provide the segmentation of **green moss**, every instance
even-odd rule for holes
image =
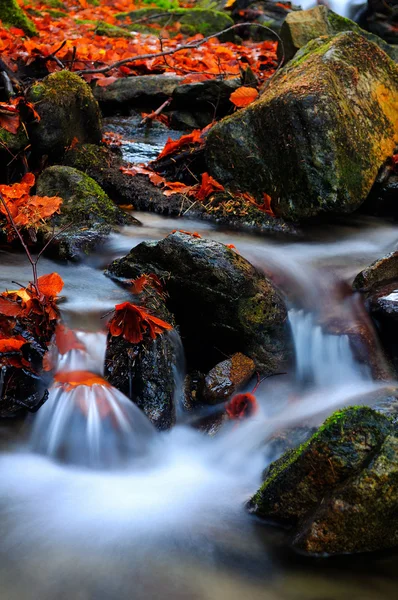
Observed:
[[[79,76],[69,71],[64,70],[52,74],[47,77],[41,82],[35,83],[30,90],[30,99],[34,102],[40,102],[49,100],[57,105],[62,106],[70,102],[71,96],[77,96],[83,99],[92,100],[92,94],[90,86]]]
[[[111,25],[105,22],[100,22],[96,25],[95,32],[97,35],[112,38],[118,38],[123,37],[131,39],[131,33],[120,27],[113,25]]]
[[[22,127],[19,128],[17,133],[13,134],[9,132],[5,129],[0,127],[0,152],[7,152],[10,159],[12,158],[8,151],[14,154],[19,152],[27,145],[29,141],[24,128]]]
[[[64,3],[60,0],[45,0],[45,2],[41,2],[41,0],[38,0],[37,4],[38,3],[42,3],[49,7],[56,9],[65,9],[66,11],[66,7]]]
[[[34,24],[26,15],[16,2],[16,0],[1,0],[0,7],[0,19],[3,24],[20,28],[29,36],[34,36],[38,33]]]
[[[62,11],[57,10],[53,9],[50,9],[46,11],[51,17],[56,19],[59,18],[63,18],[68,16],[68,14]]]
[[[148,19],[148,23],[155,23],[165,26],[178,21],[181,25],[181,32],[187,35],[191,35],[200,33],[206,36],[216,33],[233,25],[233,20],[226,14],[222,12],[213,10],[197,8],[191,9],[176,9],[163,11],[161,16],[152,19]],[[134,21],[153,16],[154,17],[159,14],[159,10],[155,8],[150,8],[146,9],[141,9],[130,12],[116,14],[116,18],[122,22],[128,18]],[[124,26],[131,31],[146,25],[144,21],[143,23],[127,25]],[[222,39],[232,39],[234,34],[231,31],[231,35],[226,34]]]
[[[337,411],[331,415],[311,438],[295,450],[289,451],[270,467],[268,476],[258,491],[253,497],[249,505],[253,512],[263,517],[275,518],[284,522],[294,522],[302,518],[320,502],[326,493],[357,472],[379,449],[386,437],[393,429],[391,420],[367,407],[356,406]]]

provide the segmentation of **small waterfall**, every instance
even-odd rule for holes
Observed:
[[[31,450],[66,463],[93,468],[116,468],[135,460],[147,452],[149,443],[155,435],[155,429],[147,418],[135,404],[120,392],[111,386],[101,377],[104,363],[106,337],[104,333],[90,334],[79,332],[75,335],[83,347],[74,349],[58,357],[56,379],[62,379],[65,383],[55,382],[50,392],[49,399],[36,416],[31,437]]]
[[[317,324],[313,314],[302,310],[290,309],[289,316],[294,343],[296,360],[296,376],[299,383],[304,386],[322,387],[350,383],[370,381],[371,377],[369,369],[356,361],[351,348],[348,335],[333,335],[326,332]]]

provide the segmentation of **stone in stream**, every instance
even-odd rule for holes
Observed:
[[[370,41],[375,43],[394,60],[398,62],[398,48],[390,45],[376,35],[364,30],[356,23],[347,18],[341,16],[337,14],[324,5],[319,5],[309,10],[289,12],[280,30],[280,36],[283,43],[278,45],[278,56],[281,60],[284,54],[285,63],[294,57],[297,51],[303,47],[312,40],[320,37],[334,35],[342,32],[353,31],[360,34]]]
[[[183,8],[163,9],[155,8],[145,8],[117,14],[116,17],[120,25],[131,31],[139,31],[153,33],[153,29],[147,27],[152,23],[167,26],[178,22],[180,26],[179,33],[191,36],[199,33],[206,37],[226,29],[234,24],[230,16],[224,12],[205,8]],[[234,41],[234,31],[222,35],[220,39],[223,41]]]
[[[131,343],[121,336],[115,337],[108,335],[105,362],[105,377],[109,382],[137,404],[155,426],[160,430],[170,429],[175,423],[176,413],[175,401],[176,371],[178,367],[179,356],[178,339],[177,332],[163,332],[154,339],[147,338],[136,344]],[[175,324],[173,317],[166,307],[162,297],[153,290],[149,292],[144,289],[139,300],[144,303],[144,308],[148,307],[150,313],[173,325]]]
[[[68,147],[77,141],[82,143],[86,142],[99,143],[102,137],[101,128],[101,117],[98,104],[93,95],[90,86],[78,75],[65,70],[56,72],[35,83],[29,90],[27,96],[28,101],[32,102],[40,117],[40,121],[33,123],[27,127],[34,154],[39,156],[46,155],[53,161],[63,155]]]
[[[353,212],[364,202],[376,178],[379,169],[388,156],[392,154],[398,139],[398,68],[384,52],[357,33],[350,32],[311,41],[274,77],[256,102],[219,122],[209,132],[206,145],[206,157],[208,168],[217,181],[239,191],[250,191],[260,202],[264,193],[272,197],[272,210],[279,216],[289,219],[304,219],[326,213],[340,214]]]
[[[354,289],[361,291],[369,292],[370,290],[391,282],[395,280],[398,286],[398,251],[390,253],[374,262],[359,273],[355,278],[353,284]]]
[[[235,353],[230,358],[219,363],[211,369],[204,379],[204,383],[203,396],[205,401],[210,404],[215,404],[226,401],[235,391],[246,383],[253,375],[255,371],[255,364],[253,360],[241,353]]]
[[[118,79],[108,86],[102,87],[97,85],[94,89],[94,95],[105,114],[111,114],[118,110],[127,110],[132,107],[136,106],[157,108],[166,100],[170,99],[175,89],[181,82],[184,78],[174,75],[163,74],[159,75],[153,75],[135,76]]]
[[[55,215],[50,221],[60,228],[70,224],[67,230],[59,235],[51,244],[51,252],[55,252],[58,258],[67,259],[78,259],[81,253],[88,253],[97,247],[106,237],[110,232],[119,230],[120,226],[138,224],[138,221],[117,207],[98,184],[86,174],[74,168],[65,166],[55,165],[44,170],[37,182],[37,194],[41,196],[59,196],[63,199],[60,215]],[[50,237],[51,233],[43,229],[42,233],[45,239]]]
[[[180,329],[189,366],[206,372],[226,356],[240,351],[255,361],[257,368],[266,373],[281,371],[290,358],[291,338],[287,320],[287,310],[281,294],[269,280],[235,251],[218,242],[181,233],[173,233],[158,242],[143,242],[131,250],[128,255],[111,263],[107,274],[116,279],[131,279],[145,273],[155,273],[162,281],[169,295],[167,305],[173,314]]]
[[[311,554],[329,554],[370,551],[394,546],[398,541],[398,528],[395,517],[398,507],[398,439],[395,427],[390,419],[366,407],[352,407],[333,413],[310,439],[295,450],[290,450],[270,466],[263,484],[249,504],[250,510],[258,516],[293,526],[292,544],[295,548]]]

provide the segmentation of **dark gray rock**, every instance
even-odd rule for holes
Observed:
[[[210,404],[215,404],[226,401],[237,389],[247,383],[253,375],[255,371],[255,362],[241,353],[236,353],[229,359],[217,364],[214,368],[209,371],[204,380],[203,396],[206,402]]]
[[[174,315],[180,328],[185,350],[191,365],[205,372],[220,360],[220,356],[241,352],[254,360],[258,368],[267,373],[278,372],[290,357],[290,333],[287,322],[287,312],[283,299],[273,284],[240,255],[220,243],[175,232],[159,242],[144,242],[133,248],[127,256],[114,262],[109,266],[108,274],[117,279],[131,279],[143,273],[155,273],[162,280],[169,295],[168,307]]]

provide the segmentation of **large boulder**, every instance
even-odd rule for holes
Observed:
[[[280,371],[289,356],[290,346],[290,332],[288,328],[286,307],[280,293],[270,281],[253,267],[249,262],[233,250],[218,242],[183,233],[174,233],[159,242],[144,242],[132,249],[128,255],[111,263],[108,272],[111,276],[120,279],[131,279],[143,273],[154,273],[162,280],[169,295],[168,307],[174,315],[180,328],[188,361],[194,368],[199,368],[205,372],[226,356],[240,351],[254,360],[258,368],[267,373]]]
[[[356,33],[343,33],[331,38],[320,38],[306,45],[285,68],[280,71],[266,88],[258,101],[218,123],[209,132],[206,145],[207,163],[212,175],[220,182],[253,194],[260,200],[266,192],[272,199],[272,208],[277,215],[290,219],[303,219],[324,213],[349,213],[355,211],[364,201],[372,186],[380,167],[393,150],[398,139],[398,69],[388,56],[375,45]]]
[[[257,516],[293,526],[293,547],[312,554],[327,554],[370,551],[393,546],[398,542],[398,527],[393,516],[398,508],[398,440],[395,427],[390,419],[366,407],[351,407],[333,414],[312,437],[296,450],[290,450],[269,467],[264,483],[248,505]]]
[[[57,258],[68,259],[78,259],[82,252],[86,253],[94,249],[110,232],[118,230],[120,226],[131,224],[138,224],[138,221],[115,205],[100,186],[86,174],[72,167],[55,165],[44,170],[37,182],[37,193],[41,196],[57,196],[62,198],[61,213],[52,217],[52,223],[62,228],[68,226],[67,230],[59,235],[53,242],[52,247],[57,250]]]
[[[72,143],[81,142],[99,143],[102,137],[101,128],[101,118],[98,104],[93,95],[90,86],[79,76],[69,71],[56,72],[37,82],[31,87],[28,93],[28,101],[33,102],[41,120],[31,124],[28,129],[33,151],[38,155],[48,155],[52,161],[63,154]]]
[[[0,6],[0,20],[2,24],[15,27],[22,29],[27,36],[33,36],[38,35],[37,29],[32,21],[27,16],[17,2],[17,0],[2,0]]]
[[[309,41],[323,36],[334,35],[342,32],[353,31],[360,34],[370,41],[375,43],[394,60],[398,62],[398,48],[390,45],[377,36],[364,30],[356,23],[347,18],[341,16],[337,14],[324,5],[319,5],[309,10],[289,12],[281,28],[280,35],[283,43],[278,45],[278,55],[281,59],[283,55],[286,62],[293,58],[297,51],[306,45]]]

